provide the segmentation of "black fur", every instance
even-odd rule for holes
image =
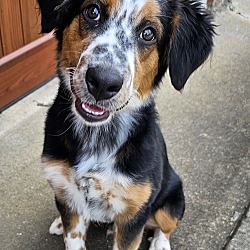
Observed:
[[[131,115],[135,117],[135,121],[125,143],[117,151],[116,156],[115,171],[123,173],[133,179],[133,183],[144,183],[150,180],[152,187],[152,192],[148,201],[135,216],[122,229],[124,237],[122,244],[122,249],[126,249],[143,227],[149,217],[161,208],[167,210],[173,218],[181,219],[185,209],[185,203],[181,180],[169,164],[164,139],[157,123],[158,117],[153,100],[146,105],[136,110]],[[200,11],[200,4],[193,1],[176,0],[160,1],[162,14],[160,18],[163,28],[163,38],[157,43],[159,58],[158,72],[154,80],[154,87],[158,86],[168,67],[173,86],[178,90],[182,89],[191,73],[205,61],[212,49],[213,43],[213,26],[209,17]],[[121,114],[117,113],[107,125],[95,127],[82,125],[80,133],[74,130],[74,117],[71,110],[72,102],[71,93],[64,86],[64,79],[59,70],[59,76],[61,84],[56,98],[48,113],[46,123],[43,156],[51,159],[67,161],[71,165],[77,165],[83,155],[99,154],[106,147],[110,152],[118,146],[117,136],[122,130],[126,129],[120,119]],[[63,0],[38,0],[42,15],[42,32],[49,32],[56,28],[59,54],[63,38],[63,30],[81,11],[82,0],[70,0],[63,2]],[[69,225],[69,211],[62,202],[57,200],[57,206],[62,216],[65,225]],[[89,147],[89,141],[96,139],[96,145]],[[95,206],[95,200],[89,200],[89,206]],[[174,17],[178,22],[174,28],[173,24]]]
[[[57,13],[55,10],[56,7],[60,5],[63,1],[64,0],[37,0],[39,4],[42,16],[42,23],[41,21],[42,27],[42,33],[48,33],[52,31],[56,26]]]
[[[168,161],[165,143],[159,127],[157,123],[157,113],[153,102],[148,106],[137,111],[137,124],[128,138],[125,144],[121,147],[117,153],[118,160],[115,166],[115,170],[131,177],[135,183],[143,183],[150,179],[152,183],[152,193],[148,201],[137,215],[130,221],[121,228],[124,234],[123,243],[124,249],[127,249],[136,236],[141,230],[149,217],[155,213],[160,208],[164,208],[175,218],[180,220],[183,216],[185,208],[185,201],[180,178],[173,170]],[[67,117],[69,114],[66,107],[70,107],[70,101],[60,87],[58,95],[53,105],[49,111],[46,123],[45,138],[43,156],[49,158],[68,161],[71,165],[76,165],[83,154],[92,154],[95,149],[97,153],[103,148],[102,141],[107,146],[111,148],[115,147],[116,141],[115,136],[116,132],[111,132],[111,138],[107,137],[107,133],[101,132],[96,139],[97,143],[97,148],[83,147],[83,144],[88,144],[88,140],[90,140],[92,135],[91,130],[98,129],[93,127],[91,128],[85,126],[82,131],[83,137],[75,137],[73,129],[70,125],[71,121]],[[69,209],[58,201],[56,201],[57,207],[61,215],[66,227],[69,223]],[[115,120],[109,124],[111,131],[118,126],[117,132],[119,130],[119,125]],[[93,200],[88,200],[88,207],[101,205]]]
[[[212,21],[210,16],[204,13],[199,2],[193,1],[180,0],[178,1],[167,1],[162,4],[162,15],[161,19],[164,29],[163,37],[158,46],[159,50],[159,68],[158,73],[155,79],[156,86],[162,78],[169,65],[169,70],[171,81],[175,89],[180,90],[183,88],[189,76],[205,61],[212,50],[213,45],[214,25],[210,22]],[[179,21],[177,22],[177,26],[173,29],[172,25],[174,16],[178,16]]]
[[[176,10],[180,18],[179,23],[178,21],[177,26],[173,32],[173,35],[169,55],[169,69],[171,80],[173,85],[177,90],[181,90],[184,86],[188,78],[194,70],[195,70],[206,60],[212,49],[213,41],[212,42],[213,32],[213,27],[210,19],[204,12],[201,8],[199,3],[192,1],[180,1],[179,5]]]

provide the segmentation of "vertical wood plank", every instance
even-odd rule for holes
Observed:
[[[37,1],[35,0],[18,0],[20,1],[21,11],[23,29],[24,43],[27,44],[31,42],[40,37],[41,37],[40,30],[41,30],[40,25],[40,18]]]
[[[6,56],[8,54],[23,46],[24,42],[22,30],[22,23],[20,9],[20,5],[19,0],[14,0],[8,1],[4,0],[0,0],[0,14],[1,32],[3,51]]]
[[[0,58],[2,58],[4,56],[2,44],[1,30],[1,23],[0,26]]]

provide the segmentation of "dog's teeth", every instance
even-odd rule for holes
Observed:
[[[98,116],[99,114],[99,116],[104,114],[105,112],[104,111],[100,112],[97,112],[90,109],[83,104],[82,103],[82,108],[88,113]]]
[[[103,112],[95,112],[91,111],[90,113],[91,113],[95,115],[101,115],[105,113]]]

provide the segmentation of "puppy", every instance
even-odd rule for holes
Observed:
[[[206,60],[212,49],[213,41],[213,26],[210,19],[204,12],[198,2],[189,0],[42,0],[38,0],[42,17],[42,32],[49,32],[54,29],[58,44],[57,53],[60,84],[57,96],[47,115],[44,146],[42,160],[44,174],[55,194],[56,205],[61,215],[51,224],[50,233],[64,234],[65,249],[74,250],[86,249],[85,242],[88,225],[91,221],[114,223],[115,231],[113,250],[135,250],[139,248],[145,226],[149,226],[155,230],[154,236],[151,242],[150,250],[170,250],[169,238],[184,213],[184,196],[181,181],[168,162],[165,143],[157,121],[154,97],[162,78],[168,67],[172,84],[176,90],[181,90],[192,72]]]

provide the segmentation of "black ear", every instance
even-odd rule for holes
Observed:
[[[180,90],[183,88],[187,80],[193,71],[197,69],[207,58],[212,49],[213,43],[214,26],[211,22],[211,18],[202,10],[201,5],[195,1],[189,1],[179,1],[175,14],[175,18],[176,24],[173,31],[169,55],[169,70],[171,81],[176,90]]]
[[[55,10],[55,8],[64,2],[64,0],[37,0],[40,7],[42,19],[41,18],[42,29],[42,33],[47,33],[51,31],[55,28],[57,16],[57,14]]]

